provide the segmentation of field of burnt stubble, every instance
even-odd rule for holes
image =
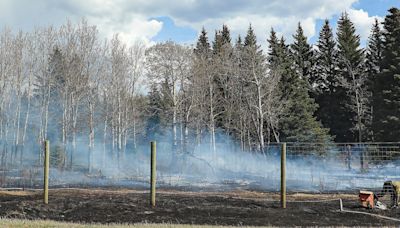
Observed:
[[[399,222],[368,215],[340,212],[339,197],[343,200],[344,206],[348,209],[397,218],[400,217],[400,209],[394,209],[382,211],[363,209],[358,206],[357,196],[350,194],[289,194],[286,210],[281,208],[278,194],[265,192],[247,191],[215,192],[186,192],[174,190],[160,190],[157,194],[157,207],[151,207],[149,203],[149,192],[127,189],[55,189],[50,191],[48,205],[42,204],[42,191],[0,191],[0,217],[33,220],[39,219],[85,223],[126,223],[131,224],[146,223],[190,224],[209,225],[282,226],[400,226]]]

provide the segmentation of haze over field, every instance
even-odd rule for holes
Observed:
[[[400,82],[397,76],[400,72],[399,55],[400,51],[399,24],[400,13],[397,1],[380,1],[379,7],[370,1],[299,1],[284,7],[282,1],[254,2],[237,1],[226,3],[192,1],[180,3],[173,1],[166,6],[163,2],[93,1],[82,3],[74,1],[42,1],[34,5],[29,1],[1,1],[0,20],[4,27],[0,33],[0,151],[2,176],[41,176],[35,170],[43,161],[43,141],[51,140],[53,178],[68,183],[77,183],[88,177],[103,177],[147,182],[149,141],[155,140],[160,143],[160,174],[166,183],[182,185],[187,181],[189,185],[230,182],[237,185],[255,183],[256,187],[275,190],[278,185],[279,148],[270,146],[281,142],[310,143],[311,147],[304,147],[295,159],[288,161],[296,174],[296,169],[302,169],[304,178],[300,181],[293,177],[290,186],[305,190],[339,190],[354,189],[355,178],[383,179],[396,175],[398,158],[397,143],[390,147],[376,142],[398,142],[400,133]],[[328,171],[349,177],[349,183],[339,183]],[[349,149],[344,145],[331,144],[357,142]],[[377,167],[387,171],[385,176]]]

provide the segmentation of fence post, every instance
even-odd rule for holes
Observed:
[[[44,167],[44,197],[44,204],[48,204],[48,188],[49,180],[48,182],[49,174],[49,155],[50,151],[49,146],[49,140],[46,140],[45,143],[45,150]]]
[[[151,143],[151,190],[150,188],[151,196],[151,205],[154,207],[156,203],[156,165],[156,143],[157,142],[153,141]]]
[[[282,208],[286,208],[286,143],[282,143],[281,148],[281,204]]]

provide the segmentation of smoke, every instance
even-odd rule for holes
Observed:
[[[204,191],[206,190],[225,191],[240,189],[268,191],[280,191],[280,145],[276,144],[271,145],[266,149],[265,153],[241,151],[239,144],[226,135],[219,135],[215,152],[206,140],[200,144],[187,146],[187,151],[182,150],[183,145],[174,146],[170,138],[169,131],[165,131],[157,142],[157,186],[163,188],[173,188]],[[362,189],[376,189],[382,187],[383,181],[398,178],[400,161],[396,159],[378,163],[370,162],[364,170],[360,168],[359,153],[355,148],[352,152],[352,158],[345,158],[340,151],[340,146],[326,148],[324,155],[310,153],[301,153],[294,147],[289,146],[287,153],[286,173],[287,177],[287,188],[289,192],[344,192]],[[72,160],[73,168],[61,168],[57,162],[57,145],[51,145],[51,154],[50,187],[130,187],[142,189],[148,188],[150,177],[150,141],[141,141],[135,150],[129,143],[125,152],[121,153],[119,159],[116,151],[112,152],[112,145],[104,145],[100,140],[96,141],[91,161],[93,170],[88,174],[88,145],[85,137],[79,137],[77,141],[77,148]],[[16,164],[7,173],[8,182],[1,185],[15,188],[22,185],[26,187],[40,187],[43,174],[42,167],[38,160],[39,154],[43,152],[39,150],[25,150],[22,164]],[[22,180],[16,183],[12,178]]]

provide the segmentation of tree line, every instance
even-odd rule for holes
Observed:
[[[136,151],[139,145],[154,139],[169,141],[176,152],[190,152],[196,145],[207,143],[216,154],[216,144],[232,137],[243,151],[262,151],[271,142],[349,142],[386,141],[397,142],[400,128],[400,10],[392,7],[381,24],[375,19],[365,48],[360,45],[360,37],[348,15],[344,12],[338,21],[336,35],[326,19],[320,32],[317,42],[313,45],[308,42],[300,23],[290,45],[271,28],[267,38],[258,41],[250,24],[245,36],[232,39],[228,26],[223,25],[221,30],[215,31],[214,40],[209,40],[207,31],[203,28],[194,46],[183,45],[170,41],[158,43],[148,48],[138,40],[131,47],[123,43],[116,33],[111,40],[101,40],[95,26],[89,25],[85,19],[75,25],[69,22],[59,27],[36,28],[31,32],[13,32],[5,27],[0,33],[0,139],[2,164],[9,160],[23,163],[23,154],[30,150],[41,156],[39,146],[47,139],[52,140],[62,155],[60,164],[64,167],[72,166],[75,155],[80,157],[80,142],[84,142],[90,172],[93,155],[105,158],[109,153],[118,161],[124,158],[127,151]],[[262,42],[268,45],[267,52],[261,48]]]

